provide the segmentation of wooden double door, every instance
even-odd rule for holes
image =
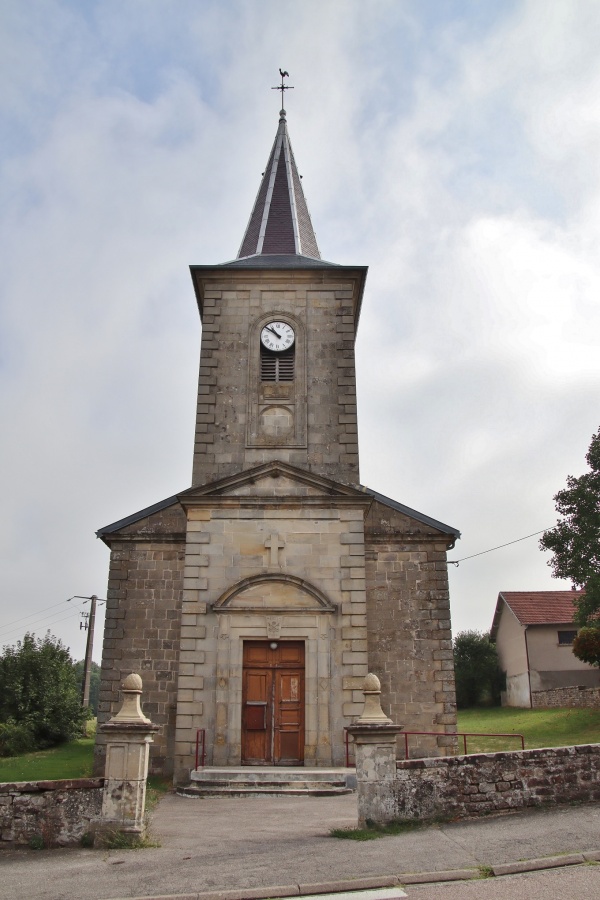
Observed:
[[[304,706],[304,641],[245,641],[243,651],[242,732],[242,765],[301,765],[304,761]]]

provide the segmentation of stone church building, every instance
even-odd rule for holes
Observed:
[[[120,683],[132,670],[143,675],[143,709],[160,728],[152,748],[151,770],[185,782],[194,767],[197,735],[204,735],[208,766],[271,765],[332,767],[345,765],[344,729],[362,711],[362,681],[369,670],[381,677],[383,710],[408,730],[439,732],[440,737],[413,739],[417,755],[444,753],[454,746],[456,722],[446,552],[459,536],[457,530],[360,485],[354,350],[367,270],[364,266],[338,265],[321,259],[282,111],[276,136],[237,259],[222,264],[190,266],[202,327],[192,486],[97,532],[111,550],[101,681],[99,724],[118,709]],[[99,735],[96,764],[100,767],[104,748]]]

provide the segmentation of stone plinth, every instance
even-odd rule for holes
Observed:
[[[143,715],[140,706],[142,682],[138,675],[130,674],[123,684],[123,704],[120,712],[101,728],[106,740],[106,759],[104,788],[101,817],[96,824],[97,841],[101,843],[103,833],[114,831],[141,836],[145,829],[144,815],[149,756],[149,748],[158,727]]]
[[[382,710],[380,701],[381,689],[379,680],[373,673],[369,673],[364,680],[363,691],[365,699],[363,713],[348,730],[354,741],[355,749],[358,801],[358,814],[359,828],[369,823],[384,824],[398,818],[393,792],[393,785],[396,775],[396,737],[404,728],[393,724]]]
[[[403,727],[390,724],[356,724],[347,729],[354,739],[355,749],[358,801],[358,819],[359,827],[364,827],[367,823],[384,824],[398,818],[393,789],[396,772],[396,739]]]

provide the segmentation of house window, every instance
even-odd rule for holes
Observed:
[[[294,381],[295,345],[287,350],[279,353],[270,351],[261,345],[261,356],[260,360],[261,378],[261,382],[289,382]]]
[[[577,635],[577,630],[566,630],[564,631],[558,631],[558,645],[571,645]]]

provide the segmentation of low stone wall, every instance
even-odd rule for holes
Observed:
[[[8,783],[0,783],[0,849],[21,846],[51,847],[77,844],[90,828],[91,822],[101,814],[104,778],[87,779]]]
[[[566,747],[398,761],[395,779],[376,785],[378,810],[384,800],[387,822],[391,819],[447,817],[465,817],[491,812],[550,804],[600,800],[600,744]],[[367,808],[364,817],[369,818]]]
[[[533,692],[531,696],[533,708],[550,707],[579,708],[600,708],[600,687],[591,688],[583,686],[573,686]]]

